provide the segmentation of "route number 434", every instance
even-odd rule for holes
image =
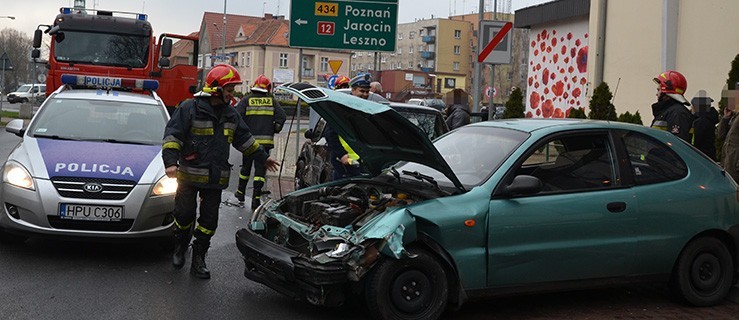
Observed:
[[[336,3],[324,2],[316,2],[315,5],[315,15],[318,16],[331,16],[335,17],[338,16],[338,4]]]

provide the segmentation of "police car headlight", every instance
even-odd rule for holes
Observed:
[[[32,178],[28,170],[22,165],[16,162],[9,161],[4,165],[3,176],[3,182],[22,188],[30,190],[35,190],[35,186]]]
[[[178,184],[176,178],[171,178],[166,175],[159,179],[159,180],[155,185],[152,191],[152,196],[170,195],[176,193],[177,188]]]

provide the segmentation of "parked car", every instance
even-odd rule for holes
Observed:
[[[301,86],[284,87],[305,100],[359,152],[366,153],[365,162],[372,177],[356,177],[303,189],[270,201],[255,210],[250,221],[236,233],[236,243],[245,263],[245,276],[289,296],[317,305],[336,306],[351,298],[363,298],[372,317],[388,319],[437,319],[447,307],[457,308],[470,298],[545,291],[578,289],[645,281],[668,282],[679,300],[698,307],[722,303],[736,280],[739,233],[738,185],[719,166],[685,142],[670,133],[632,124],[571,119],[517,119],[472,123],[432,141],[392,108]]]
[[[7,100],[10,104],[19,102],[23,103],[31,101],[43,101],[46,95],[46,84],[26,84],[21,86],[13,92],[9,93],[7,96]]]
[[[26,127],[21,119],[12,120],[5,128],[23,139],[10,154],[2,169],[2,182],[0,186],[0,239],[16,241],[35,235],[50,236],[106,238],[155,238],[165,243],[170,241],[173,223],[172,212],[177,181],[166,176],[161,158],[162,135],[169,117],[163,102],[153,91],[147,94],[113,90],[70,88],[63,86],[50,95]],[[145,88],[153,87],[155,80],[138,81]],[[77,82],[77,77],[64,75],[63,80]],[[116,77],[106,83],[120,82]]]
[[[326,122],[322,119],[317,122],[314,128],[310,129],[305,132],[306,141],[302,147],[296,163],[295,182],[295,188],[298,189],[330,181],[332,180],[333,168],[328,154],[330,154],[326,140],[323,136]],[[449,131],[441,113],[432,108],[402,103],[388,102],[388,105],[419,128],[426,134],[429,139],[434,139]]]
[[[442,99],[425,99],[413,98],[408,100],[408,103],[417,105],[431,107],[443,112],[443,111],[447,106]]]

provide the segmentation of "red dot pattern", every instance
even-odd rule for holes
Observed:
[[[588,33],[578,34],[571,32],[544,29],[531,37],[529,62],[527,110],[525,117],[563,118],[569,115],[570,111],[574,108],[586,107],[585,87],[587,80]]]

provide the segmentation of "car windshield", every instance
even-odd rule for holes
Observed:
[[[125,102],[75,99],[62,99],[52,98],[40,109],[32,125],[29,129],[29,134],[35,137],[71,140],[103,141],[125,143],[156,145],[161,143],[167,119],[165,110],[154,105]]]
[[[148,38],[143,36],[120,34],[114,34],[94,33],[74,31],[64,31],[64,40],[55,44],[54,52],[56,60],[60,62],[78,63],[98,65],[127,67],[136,68],[142,68],[146,65],[149,46]]]
[[[31,85],[23,85],[19,87],[16,91],[17,92],[27,92],[31,89]]]
[[[468,189],[484,182],[519,145],[528,138],[530,134],[510,129],[475,126],[466,126],[444,136],[435,141],[434,145],[463,185]],[[403,163],[395,169],[399,172],[407,171],[420,173],[432,177],[441,185],[452,185],[451,181],[440,172],[427,166],[415,163]]]

